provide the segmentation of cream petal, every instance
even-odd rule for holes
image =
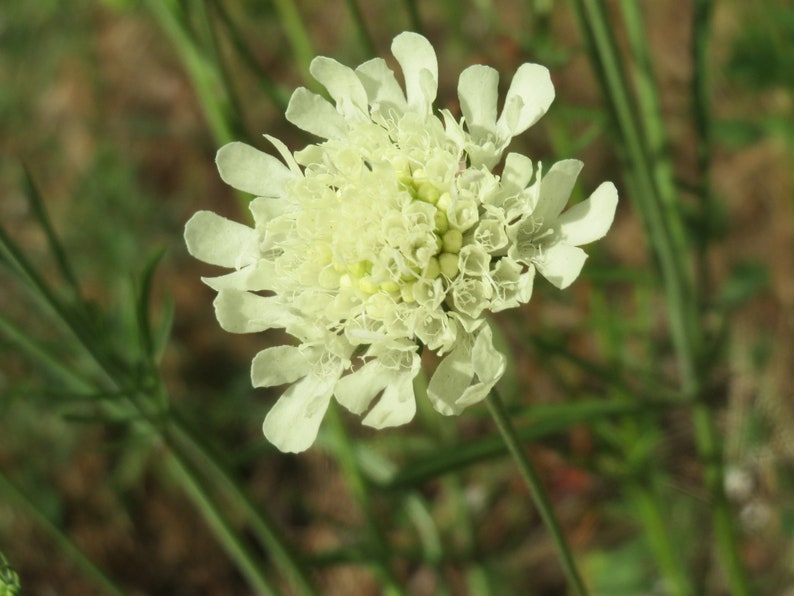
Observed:
[[[578,276],[587,258],[586,253],[580,248],[563,243],[558,243],[543,248],[539,255],[533,260],[538,272],[559,289],[566,289]]]
[[[295,90],[290,100],[286,113],[286,117],[288,121],[305,131],[320,137],[328,139],[341,137],[346,134],[348,127],[343,116],[336,110],[334,106],[320,96],[302,87]]]
[[[610,182],[603,182],[588,199],[574,206],[563,213],[558,219],[561,237],[566,243],[577,246],[589,243],[602,238],[608,231],[613,221],[618,200],[617,188]]]
[[[540,65],[525,63],[519,67],[512,80],[506,96],[503,112],[500,116],[497,125],[505,136],[515,136],[525,131],[546,113],[555,96],[555,92],[548,69]]]
[[[495,69],[482,65],[474,65],[465,69],[460,75],[458,85],[458,95],[462,113],[469,131],[474,139],[483,139],[495,132],[496,127],[499,75]]]
[[[197,211],[185,225],[184,236],[188,251],[192,256],[209,264],[227,267],[233,267],[242,266],[251,262],[256,258],[256,230],[218,215],[210,211]]]
[[[541,178],[538,203],[532,214],[532,219],[541,224],[544,228],[552,226],[567,203],[577,178],[583,166],[582,161],[570,159],[554,163],[548,171]]]
[[[436,97],[438,80],[438,65],[435,51],[427,39],[417,33],[409,32],[404,32],[393,39],[391,50],[400,65],[404,75],[407,99],[409,107],[421,114],[426,115],[431,112],[432,104]]]
[[[444,358],[438,365],[427,387],[427,396],[436,411],[444,415],[458,415],[462,410],[456,403],[469,386],[474,376],[471,360],[471,352],[469,347],[462,342]]]
[[[518,192],[526,188],[532,178],[533,172],[533,164],[531,159],[523,155],[517,153],[511,152],[506,157],[501,179],[503,189],[509,193]]]
[[[501,258],[492,272],[491,277],[495,285],[495,296],[489,308],[492,312],[498,312],[527,303],[530,299],[532,293],[535,270],[535,266],[530,266],[527,271],[522,272],[522,267],[508,256]]]
[[[293,176],[289,169],[278,159],[244,143],[238,142],[231,142],[220,148],[216,155],[216,164],[222,179],[232,187],[257,196],[278,197],[283,195],[285,185]]]
[[[287,306],[283,305],[278,296],[266,297],[235,289],[222,289],[218,294],[214,302],[216,316],[222,328],[233,333],[247,333],[263,331],[268,329],[286,327],[296,321],[296,317]]]
[[[271,143],[281,156],[290,171],[293,175],[293,177],[300,178],[304,175],[303,174],[298,164],[287,146],[279,139],[267,134],[262,135]]]
[[[309,448],[316,439],[320,424],[329,405],[336,377],[321,377],[310,374],[289,388],[268,413],[263,424],[263,431],[266,438],[283,452],[299,453]]]
[[[383,378],[383,369],[375,359],[366,363],[359,369],[342,377],[335,385],[334,394],[338,402],[354,414],[361,414],[368,408],[375,397],[384,387],[387,381]]]
[[[256,224],[262,226],[266,224],[273,219],[283,214],[286,208],[291,206],[289,202],[281,198],[275,198],[257,197],[249,203],[248,207],[251,212]]]
[[[490,325],[484,325],[478,334],[472,349],[472,363],[474,371],[480,381],[486,383],[494,383],[503,375],[505,368],[505,357],[493,346],[493,333]]]
[[[335,100],[337,108],[345,117],[361,119],[368,114],[367,94],[363,85],[352,69],[331,58],[320,56],[314,59],[310,65],[310,71],[313,77],[327,89],[331,97]]]
[[[471,366],[477,376],[478,382],[465,389],[455,402],[456,408],[460,411],[483,400],[490,392],[493,387],[503,374],[505,369],[505,356],[497,351],[493,345],[491,328],[486,324],[478,334],[471,352]]]
[[[397,81],[393,71],[389,69],[386,62],[381,58],[375,58],[360,65],[355,72],[365,89],[367,94],[369,104],[373,105],[373,111],[377,106],[381,111],[396,110],[400,115],[407,110],[407,104],[404,92]]]
[[[248,290],[249,288],[245,287],[247,278],[250,273],[249,268],[254,266],[248,266],[225,275],[210,277],[201,277],[202,282],[211,288],[217,291],[228,288]]]
[[[224,289],[234,289],[253,292],[267,290],[272,291],[276,289],[276,283],[277,279],[273,262],[261,259],[254,263],[225,275],[214,277],[201,277],[202,281],[207,285],[217,291]]]
[[[251,374],[252,386],[257,387],[266,387],[292,383],[309,374],[312,369],[312,364],[303,351],[296,347],[286,345],[268,348],[259,352],[252,361]]]
[[[413,379],[416,374],[411,368],[393,375],[389,383],[385,388],[381,397],[362,422],[365,425],[378,429],[402,425],[412,421],[416,411],[416,404],[413,386]]]

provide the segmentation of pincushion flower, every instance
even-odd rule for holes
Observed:
[[[250,204],[253,228],[205,211],[197,212],[186,225],[185,238],[190,254],[206,262],[234,269],[231,273],[203,280],[218,292],[214,305],[219,324],[229,332],[250,333],[279,327],[296,339],[296,344],[266,348],[253,359],[252,382],[257,387],[291,384],[265,418],[264,435],[282,451],[300,452],[312,445],[331,398],[363,418],[364,425],[381,428],[408,423],[416,412],[413,381],[420,368],[420,348],[432,350],[441,357],[426,392],[436,411],[450,416],[483,399],[505,371],[505,357],[495,349],[485,313],[515,307],[530,300],[535,272],[564,289],[578,276],[587,255],[578,246],[602,237],[611,225],[617,202],[615,186],[604,182],[587,201],[563,211],[582,164],[574,159],[561,162],[544,171],[525,156],[509,152],[499,174],[494,169],[513,137],[524,132],[546,112],[555,95],[547,68],[535,64],[522,64],[513,78],[499,115],[496,70],[476,64],[461,73],[457,89],[463,118],[433,108],[438,82],[438,65],[432,45],[417,33],[403,33],[395,38],[391,49],[404,74],[405,92],[383,59],[372,59],[354,70],[326,57],[315,58],[310,73],[326,88],[334,103],[301,87],[294,92],[285,115],[290,122],[322,140],[292,154],[279,140],[267,136],[282,159],[237,142],[221,147],[216,159],[221,177],[231,186],[256,196]]]

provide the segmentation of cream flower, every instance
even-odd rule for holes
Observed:
[[[521,66],[512,80],[501,114],[497,115],[497,73],[488,67],[472,66],[460,75],[458,91],[463,117],[458,121],[447,111],[433,112],[439,68],[432,45],[417,33],[397,35],[391,49],[404,74],[405,92],[383,59],[373,59],[353,70],[327,57],[315,58],[310,73],[325,86],[334,104],[302,87],[293,93],[286,115],[292,123],[323,140],[292,154],[279,140],[267,136],[284,161],[237,142],[222,147],[216,156],[220,175],[231,186],[257,196],[250,205],[255,227],[235,223],[210,212],[199,212],[186,224],[185,237],[189,252],[203,261],[235,270],[229,274],[203,280],[219,292],[214,307],[222,328],[240,334],[282,328],[297,340],[297,346],[268,347],[254,358],[251,377],[255,387],[292,384],[264,420],[264,435],[282,451],[301,452],[313,444],[327,406],[333,398],[375,429],[408,423],[416,412],[413,381],[419,370],[422,345],[442,357],[429,383],[427,394],[437,412],[450,416],[483,399],[504,372],[504,356],[493,347],[492,332],[483,314],[514,307],[530,300],[535,269],[561,289],[576,279],[587,256],[578,246],[604,236],[612,221],[618,196],[612,183],[603,183],[589,200],[563,212],[581,164],[573,160],[556,163],[543,176],[526,156],[507,154],[501,174],[492,171],[513,136],[522,133],[546,112],[555,94],[546,68],[531,63]]]

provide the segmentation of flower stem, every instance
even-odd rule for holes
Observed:
[[[125,593],[123,589],[85,554],[66,532],[36,505],[34,501],[25,494],[4,473],[0,472],[0,495],[17,506],[22,510],[39,525],[59,547],[61,552],[89,579],[106,594],[114,596],[120,596]],[[0,594],[7,593],[0,590]]]
[[[335,441],[333,448],[334,454],[341,471],[345,478],[353,496],[361,508],[367,527],[372,545],[376,550],[375,555],[374,569],[384,584],[384,593],[397,596],[405,594],[394,575],[389,564],[388,555],[390,548],[386,537],[380,526],[370,498],[370,491],[356,461],[353,446],[345,428],[336,404],[332,403],[326,415],[326,419],[332,429]]]
[[[572,554],[545,490],[534,468],[526,454],[510,421],[502,401],[495,389],[486,399],[486,403],[508,449],[513,457],[526,484],[529,489],[538,512],[547,528],[550,532],[569,583],[575,594],[586,595],[587,591],[578,571]]]

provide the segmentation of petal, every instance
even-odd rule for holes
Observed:
[[[188,251],[194,257],[209,264],[227,267],[235,267],[250,263],[256,258],[257,253],[255,249],[257,235],[255,230],[247,226],[220,216],[211,211],[197,211],[186,224],[184,236]]]
[[[456,401],[456,407],[460,410],[475,404],[487,397],[493,387],[503,374],[505,369],[505,356],[497,351],[493,345],[491,328],[486,324],[476,338],[471,354],[471,364],[479,381],[466,389]]]
[[[501,258],[490,274],[495,286],[495,295],[489,308],[490,312],[499,312],[528,302],[532,294],[535,266],[530,266],[527,271],[522,272],[522,267],[510,257],[506,256]]]
[[[563,289],[569,286],[579,275],[587,257],[586,253],[580,248],[563,243],[558,243],[543,248],[539,255],[534,259],[534,263],[539,273],[558,288]]]
[[[544,228],[551,227],[567,203],[579,173],[584,165],[580,160],[570,159],[557,162],[542,176],[540,184],[540,191],[537,205],[531,217]]]
[[[287,120],[307,132],[326,139],[337,138],[344,136],[348,128],[343,116],[336,110],[334,106],[320,96],[311,92],[307,88],[300,87],[293,92],[286,113]]]
[[[252,385],[256,387],[269,387],[294,382],[310,373],[312,369],[312,363],[303,351],[296,347],[286,345],[268,348],[259,352],[252,361],[251,375]]]
[[[292,154],[284,143],[279,139],[267,134],[262,135],[271,143],[281,156],[293,176],[299,178],[303,176],[299,166]]]
[[[588,199],[572,207],[562,214],[558,219],[562,239],[567,243],[576,246],[586,244],[602,238],[609,229],[613,221],[618,200],[617,188],[610,182],[603,182]]]
[[[382,110],[394,109],[399,113],[404,113],[407,107],[405,95],[392,70],[388,68],[387,63],[381,58],[375,58],[360,65],[355,72],[366,91],[369,103],[373,106],[373,110],[377,106]]]
[[[494,384],[502,375],[505,369],[505,357],[493,346],[493,331],[487,323],[478,334],[472,349],[472,362],[474,371],[480,381],[486,383]]]
[[[503,188],[507,192],[519,192],[528,186],[533,174],[533,165],[531,159],[521,154],[510,152],[506,157],[501,179]]]
[[[453,415],[458,414],[463,410],[455,404],[471,383],[474,373],[471,362],[471,352],[469,347],[462,342],[439,363],[427,387],[427,396],[434,408],[443,415]]]
[[[272,262],[264,260],[259,260],[255,264],[247,266],[228,274],[215,277],[202,277],[202,281],[207,285],[217,291],[228,288],[253,292],[265,290],[276,290],[274,283],[276,280],[274,266]]]
[[[216,155],[216,163],[221,177],[226,183],[235,188],[259,196],[278,197],[283,195],[285,185],[293,176],[289,169],[277,158],[240,142],[232,142],[220,148]]]
[[[250,202],[248,206],[253,216],[254,220],[257,225],[264,225],[271,220],[283,214],[290,203],[282,198],[275,198],[257,197]]]
[[[458,85],[458,95],[462,112],[469,131],[475,139],[481,139],[495,132],[496,127],[499,75],[495,69],[482,65],[474,65],[467,68],[460,74]]]
[[[224,330],[234,333],[248,333],[262,331],[273,328],[286,327],[295,321],[296,317],[282,302],[278,296],[266,297],[235,289],[222,289],[218,294],[214,302],[216,317]]]
[[[310,374],[288,389],[268,413],[263,424],[264,436],[281,451],[296,453],[304,451],[310,447],[316,439],[320,424],[330,402],[333,386],[336,381],[336,377],[321,377]]]
[[[331,97],[335,100],[338,111],[348,118],[360,118],[368,114],[367,94],[361,82],[352,69],[328,57],[318,56],[310,63],[310,71],[313,77],[327,89]]]
[[[365,425],[379,429],[406,424],[412,420],[416,411],[416,405],[413,384],[413,379],[418,371],[418,365],[413,369],[408,369],[392,375],[381,397],[362,422]]]
[[[400,65],[404,75],[407,99],[409,107],[423,115],[429,114],[437,92],[438,78],[438,65],[435,51],[427,39],[417,33],[405,32],[394,38],[391,48],[393,54]]]
[[[383,377],[383,367],[375,360],[371,360],[355,371],[342,377],[335,385],[334,394],[338,402],[354,414],[361,414],[367,409],[374,398],[384,387],[386,382]]]
[[[546,113],[555,96],[554,89],[548,69],[540,65],[525,63],[519,67],[514,76],[506,96],[504,108],[498,122],[498,126],[506,136],[515,136],[523,132],[531,126]]]

